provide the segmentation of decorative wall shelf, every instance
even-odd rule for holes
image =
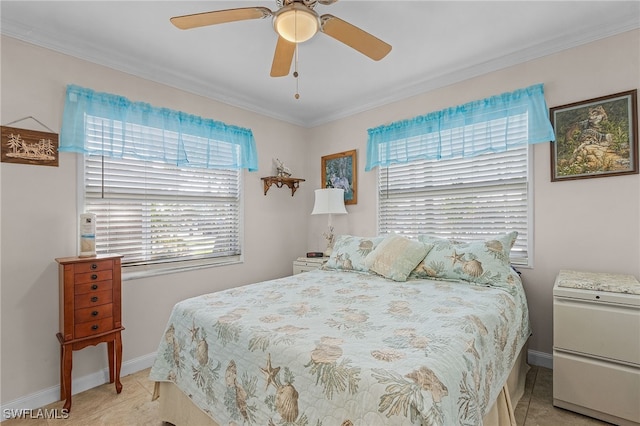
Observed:
[[[270,176],[261,178],[263,182],[264,186],[264,194],[266,195],[270,187],[275,184],[279,189],[284,185],[288,186],[291,189],[292,197],[299,186],[299,183],[305,181],[305,179],[297,178],[286,177],[274,176]]]

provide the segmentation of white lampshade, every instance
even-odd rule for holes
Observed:
[[[323,189],[315,189],[315,201],[313,210],[311,214],[313,215],[320,214],[347,214],[344,202],[344,189],[327,188]]]
[[[282,8],[274,14],[273,23],[274,29],[278,34],[289,42],[300,43],[308,40],[316,34],[320,26],[319,16],[311,9],[299,3],[293,3]]]

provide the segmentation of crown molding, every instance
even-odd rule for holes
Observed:
[[[622,33],[640,28],[640,17],[630,16],[624,21],[620,21],[608,26],[596,25],[592,26],[590,31],[569,31],[561,36],[470,66],[461,65],[456,69],[440,70],[439,74],[433,73],[417,81],[413,81],[387,89],[386,94],[379,91],[366,97],[359,97],[352,105],[336,106],[328,113],[315,115],[311,117],[294,117],[288,114],[281,114],[272,108],[258,106],[252,98],[218,87],[214,88],[207,82],[175,73],[167,69],[150,69],[147,64],[133,57],[128,57],[117,51],[100,46],[90,46],[71,38],[62,32],[48,33],[22,25],[14,21],[3,19],[0,26],[0,33],[45,48],[155,82],[163,84],[258,114],[307,128],[319,126],[360,113],[482,75],[539,58]]]
[[[463,66],[456,69],[444,70],[438,74],[431,74],[418,81],[410,82],[401,86],[397,86],[386,96],[380,96],[379,91],[369,102],[365,102],[351,108],[346,108],[329,115],[319,117],[314,121],[307,122],[307,127],[314,127],[383,106],[476,77],[574,48],[586,44],[627,32],[640,29],[640,17],[630,16],[627,21],[617,23],[609,27],[594,27],[592,32],[567,34],[484,62],[467,67]]]

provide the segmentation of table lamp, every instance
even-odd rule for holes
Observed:
[[[324,253],[325,256],[330,256],[332,252],[334,240],[333,227],[331,222],[332,214],[347,214],[344,202],[344,189],[329,188],[315,189],[315,201],[312,213],[312,215],[323,214],[328,214],[328,231],[323,234],[323,235],[327,241],[327,247]]]

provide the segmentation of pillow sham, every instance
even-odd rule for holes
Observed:
[[[363,237],[348,235],[339,235],[335,241],[332,253],[324,267],[326,269],[344,270],[351,271],[368,272],[369,268],[365,264],[365,259],[367,255],[373,251],[376,247],[384,238],[384,236],[370,237]]]
[[[381,242],[377,246],[365,259],[365,265],[372,271],[389,279],[396,281],[405,281],[411,272],[425,257],[429,251],[433,248],[433,244],[428,244],[397,235],[392,235],[387,237]]]
[[[454,280],[462,280],[479,284],[502,287],[514,285],[514,280],[520,280],[511,267],[510,262],[510,252],[517,237],[517,232],[513,231],[507,234],[495,236],[485,240],[463,242],[427,235],[422,235],[418,238],[420,242],[433,244],[433,248],[409,275],[413,278],[420,278]]]

